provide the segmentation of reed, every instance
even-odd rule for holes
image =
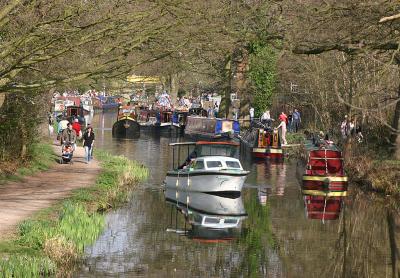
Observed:
[[[96,158],[101,161],[103,171],[98,177],[94,186],[74,191],[71,197],[56,205],[37,214],[34,218],[24,221],[19,225],[17,239],[0,243],[0,273],[5,277],[37,277],[58,274],[68,273],[75,263],[79,261],[83,254],[85,247],[93,243],[102,231],[104,224],[104,216],[101,212],[119,205],[128,200],[133,186],[148,177],[148,170],[141,165],[122,156],[114,156],[102,151],[96,151]]]

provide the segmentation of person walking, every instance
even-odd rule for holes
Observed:
[[[61,145],[63,143],[62,140],[63,131],[67,129],[69,122],[66,118],[62,118],[60,122],[58,123],[57,130],[57,140],[60,140]]]
[[[300,127],[301,120],[301,116],[299,111],[296,109],[295,109],[292,116],[293,120],[292,118],[293,124],[293,131],[297,133]]]
[[[51,137],[53,135],[54,131],[54,119],[52,113],[50,112],[52,111],[48,112],[48,127],[49,137]]]
[[[75,131],[78,138],[80,139],[82,136],[81,126],[78,119],[75,119],[73,125],[72,123],[72,127]]]
[[[86,163],[89,163],[92,158],[92,151],[95,139],[95,135],[94,135],[92,127],[89,126],[83,136],[83,144],[85,151],[85,155]]]
[[[71,124],[69,123],[68,122],[67,128],[63,130],[62,135],[62,144],[72,144],[74,151],[76,147],[76,133],[74,129],[73,129]]]

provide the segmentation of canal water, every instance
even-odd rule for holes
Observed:
[[[230,200],[222,197],[216,200],[223,210],[231,201],[242,203],[247,216],[242,219],[238,228],[221,235],[212,231],[188,232],[192,227],[185,222],[184,216],[176,210],[174,205],[166,201],[161,186],[167,171],[171,167],[172,151],[168,145],[178,139],[169,137],[142,135],[136,140],[118,140],[111,137],[111,127],[115,117],[115,113],[105,114],[95,114],[92,124],[95,128],[96,147],[139,161],[150,169],[150,177],[135,190],[130,202],[123,207],[107,214],[105,230],[92,247],[86,248],[86,258],[75,277],[393,277],[393,270],[398,271],[398,246],[400,238],[399,215],[389,208],[385,201],[353,189],[345,200],[338,219],[334,220],[308,219],[296,174],[296,161],[288,161],[282,164],[257,163],[242,151],[241,158],[244,168],[251,171],[241,196]]]

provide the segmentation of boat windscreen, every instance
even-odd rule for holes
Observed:
[[[227,167],[232,168],[239,169],[241,168],[240,164],[236,161],[226,161],[226,163]]]

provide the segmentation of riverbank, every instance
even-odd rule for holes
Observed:
[[[28,213],[30,215],[34,214],[29,220],[25,220],[19,224],[14,235],[0,242],[0,270],[6,277],[15,276],[26,276],[33,277],[58,273],[67,273],[80,258],[83,253],[84,247],[94,242],[103,229],[104,219],[103,211],[115,207],[128,200],[130,192],[139,181],[145,179],[148,174],[147,169],[135,162],[120,156],[113,156],[103,152],[97,152],[95,156],[99,162],[93,161],[90,165],[83,164],[83,157],[79,156],[79,148],[75,154],[75,163],[71,165],[54,165],[48,171],[25,178],[21,181],[11,182],[1,186],[0,190],[7,190],[13,197],[1,198],[8,201],[8,205],[13,204],[18,206],[22,204],[26,207],[32,207]],[[18,195],[18,183],[23,185],[25,191]],[[61,173],[63,178],[59,179],[54,176]],[[8,225],[8,230],[16,225]],[[10,209],[9,214],[14,214]],[[0,218],[4,220],[4,214]],[[64,187],[68,185],[73,188]],[[56,149],[56,154],[60,152]],[[30,190],[31,194],[25,190]]]
[[[36,173],[41,171],[48,170],[52,166],[54,166],[57,157],[51,144],[45,143],[36,143],[31,146],[27,155],[25,161],[21,160],[17,160],[0,162],[0,186],[8,182],[13,181],[17,181],[21,180],[24,176],[36,174]]]
[[[391,196],[396,198],[400,198],[400,161],[391,159],[389,155],[381,152],[372,151],[368,146],[360,144],[352,144],[347,147],[345,163],[346,163],[345,169],[350,181],[354,184],[357,184],[362,190],[367,191],[376,192],[387,196]],[[304,135],[300,133],[288,133],[287,140],[289,144],[300,144],[304,143]],[[289,157],[298,158],[300,154],[298,148],[289,152]],[[381,156],[375,154],[380,152]]]

